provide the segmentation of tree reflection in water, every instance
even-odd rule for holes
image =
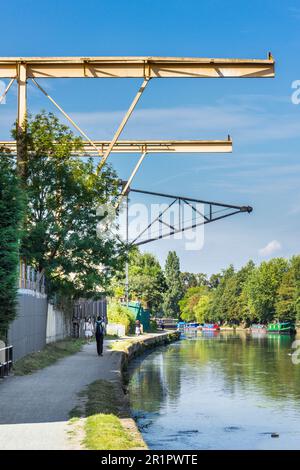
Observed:
[[[168,430],[168,438],[171,443],[170,431],[172,427],[179,427],[173,431],[179,433],[180,426],[184,423],[193,427],[195,423],[199,424],[197,433],[203,432],[201,426],[205,421],[210,419],[217,424],[230,419],[227,426],[222,427],[228,433],[239,427],[232,422],[240,415],[254,429],[260,429],[263,435],[270,416],[276,424],[276,413],[280,412],[284,423],[285,411],[294,424],[298,422],[300,448],[300,365],[293,364],[291,358],[293,337],[282,335],[260,334],[254,335],[244,332],[221,332],[214,335],[199,333],[197,337],[192,337],[154,351],[144,359],[137,360],[131,365],[130,398],[132,409],[139,416],[145,415],[153,429],[158,422]],[[199,419],[195,417],[204,415],[207,409],[213,416]],[[247,409],[252,416],[247,416]],[[190,448],[187,443],[184,448]]]

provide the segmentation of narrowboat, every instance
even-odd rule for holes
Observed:
[[[268,333],[285,334],[294,334],[296,331],[295,324],[292,322],[278,322],[274,323],[269,323],[268,326],[267,331]]]
[[[195,323],[191,322],[190,323],[182,322],[178,322],[177,326],[177,330],[180,331],[184,331],[186,329],[197,329],[199,327],[199,323]]]
[[[253,333],[267,333],[267,329],[266,325],[260,324],[252,324],[250,327],[250,331]]]
[[[186,323],[181,321],[177,323],[177,331],[183,332],[186,324]]]
[[[213,324],[206,323],[208,324],[203,324],[202,329],[202,331],[218,331],[220,330],[220,326],[216,323],[211,323]]]
[[[193,322],[189,323],[187,323],[185,327],[189,329],[197,329],[199,327],[199,323]]]

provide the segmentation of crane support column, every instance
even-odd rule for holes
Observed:
[[[18,72],[17,76],[18,86],[18,103],[17,126],[17,163],[20,175],[24,177],[26,173],[26,163],[27,157],[25,137],[26,129],[27,100],[27,67],[25,63],[19,63],[18,66]]]

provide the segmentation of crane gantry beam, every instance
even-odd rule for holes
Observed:
[[[20,65],[26,66],[26,78],[168,78],[172,77],[201,78],[234,78],[261,77],[265,78],[274,76],[274,61],[270,53],[267,59],[207,58],[167,57],[43,57],[0,57],[0,78],[12,78],[18,76]]]
[[[225,153],[232,152],[232,140],[228,135],[228,139],[224,140],[141,140],[121,140],[117,142],[112,150],[112,153],[122,154],[125,153],[141,153],[145,152],[150,153],[206,153]],[[81,150],[76,151],[76,155],[101,157],[107,149],[111,141],[102,141],[96,140],[92,142],[97,146],[98,151],[88,142],[83,141]],[[17,145],[16,141],[0,141],[0,149],[2,148],[8,150],[13,154],[16,154],[17,150]]]
[[[26,166],[26,147],[23,136],[26,131],[27,99],[27,80],[30,79],[36,86],[80,133],[101,158],[96,170],[98,175],[110,155],[114,149],[132,113],[151,79],[157,78],[274,78],[274,60],[270,52],[267,59],[198,58],[178,57],[43,57],[0,57],[0,78],[7,78],[12,79],[4,93],[6,94],[12,83],[16,78],[18,85],[17,141],[17,162],[22,174]],[[47,93],[36,79],[43,78],[139,78],[143,81],[110,142],[106,147],[103,153],[98,147],[53,98]],[[133,175],[149,151],[142,148],[140,161],[133,171]]]

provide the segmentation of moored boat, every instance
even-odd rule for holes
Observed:
[[[203,324],[202,329],[202,331],[218,331],[220,330],[220,326],[216,323],[205,323],[207,324]]]
[[[187,323],[185,326],[185,328],[192,329],[197,329],[199,327],[199,323],[193,322],[189,322],[191,323]]]
[[[267,328],[266,325],[260,324],[252,324],[250,327],[250,331],[253,333],[265,333],[267,332]]]
[[[178,322],[177,326],[177,330],[182,331],[186,330],[187,329],[197,329],[199,327],[199,323],[193,322],[188,323],[184,322]]]
[[[296,331],[295,325],[294,323],[289,321],[290,322],[281,322],[269,323],[268,326],[267,331],[268,333],[285,334],[294,334]]]
[[[184,331],[184,328],[186,324],[185,322],[179,321],[177,324],[177,331]]]

